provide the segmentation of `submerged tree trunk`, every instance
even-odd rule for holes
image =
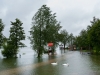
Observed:
[[[40,58],[41,57],[40,50],[38,52],[38,56],[36,57]]]
[[[38,52],[38,56],[36,57],[40,58],[41,57],[41,53],[40,50],[41,52],[41,47],[39,47],[37,54]]]
[[[38,58],[42,57],[41,56],[41,45],[40,43],[40,47],[38,51]]]
[[[64,44],[64,54],[65,52],[65,42]]]
[[[54,47],[52,47],[52,52],[53,56],[54,54],[55,50],[54,52]]]

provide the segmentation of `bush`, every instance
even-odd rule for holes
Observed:
[[[8,44],[6,46],[4,43],[3,48],[2,55],[5,57],[9,58],[10,57],[14,57],[15,55],[14,51],[13,46]]]

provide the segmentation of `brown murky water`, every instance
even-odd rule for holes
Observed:
[[[28,49],[22,49],[25,51],[18,52],[21,54],[21,58],[11,59],[5,59],[0,56],[0,75],[100,75],[100,56],[90,55],[84,54],[80,54],[80,52],[78,51],[66,51],[66,53],[61,54],[59,51],[59,49],[57,55],[48,57],[49,56],[44,54],[42,58],[39,59],[35,57],[33,51]],[[56,60],[58,64],[56,65],[51,65],[52,62],[56,62]],[[69,63],[69,66],[62,66],[64,65],[61,65],[65,63]]]

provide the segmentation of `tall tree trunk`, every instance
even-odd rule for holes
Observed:
[[[40,58],[41,54],[41,23],[40,26],[40,44],[38,52],[38,58]]]
[[[37,57],[40,58],[41,55],[40,50],[39,48],[38,55]]]

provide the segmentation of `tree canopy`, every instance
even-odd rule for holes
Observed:
[[[3,56],[6,57],[16,57],[17,51],[18,53],[18,48],[20,47],[24,47],[25,46],[21,41],[21,40],[25,40],[25,36],[24,33],[25,35],[22,25],[23,23],[18,19],[17,18],[15,22],[11,22],[12,27],[10,29],[10,35],[8,39],[6,41],[6,45],[4,42],[3,46],[4,50],[2,52]]]
[[[91,27],[89,31],[88,30],[89,37],[88,35],[89,40],[92,44],[94,47],[94,49],[96,49],[97,54],[100,50],[99,46],[100,48],[100,19],[96,18],[94,18],[96,19],[91,22]]]
[[[0,48],[1,48],[3,41],[3,37],[4,39],[2,31],[4,30],[4,25],[2,21],[2,19],[0,19]]]
[[[64,49],[65,51],[65,46],[69,41],[69,36],[68,32],[64,29],[65,30],[61,30],[59,36],[59,42],[60,42],[64,45]]]
[[[36,13],[33,17],[32,20],[32,26],[30,31],[30,35],[32,35],[28,38],[30,39],[32,48],[38,53],[38,57],[40,57],[42,54],[44,50],[44,46],[47,46],[48,41],[49,42],[53,42],[55,47],[55,45],[56,45],[58,41],[57,36],[58,38],[58,31],[59,31],[61,27],[60,24],[61,23],[56,20],[56,18],[55,14],[56,16],[55,12],[54,14],[51,13],[50,8],[45,5],[43,5]]]

